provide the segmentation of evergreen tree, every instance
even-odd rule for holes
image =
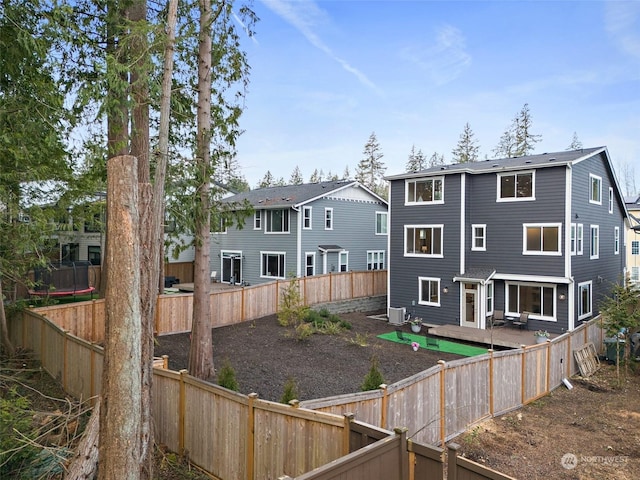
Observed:
[[[466,123],[462,132],[456,148],[452,151],[454,163],[461,163],[476,162],[478,159],[478,154],[479,148],[475,139],[469,123]]]
[[[583,145],[582,143],[579,139],[576,132],[574,132],[572,138],[570,145],[566,148],[567,151],[583,149]]]
[[[445,159],[443,154],[439,154],[438,152],[434,152],[430,158],[428,163],[428,167],[430,168],[436,166],[444,165],[445,163]]]
[[[525,156],[533,153],[535,144],[541,141],[542,136],[537,134],[533,134],[531,130],[532,126],[532,120],[528,104],[525,104],[521,110],[512,121],[511,125],[505,131],[501,137],[499,143],[493,151],[496,157],[512,157]]]
[[[413,144],[408,157],[408,160],[405,166],[405,170],[409,172],[424,170],[427,166],[427,161],[425,156],[421,149],[416,150]]]
[[[276,185],[276,181],[272,173],[268,170],[264,176],[258,183],[256,187],[257,188],[266,188],[271,187]]]
[[[384,164],[381,160],[383,156],[381,149],[374,132],[373,131],[364,147],[363,152],[364,156],[359,163],[356,169],[355,179],[368,188],[379,195],[385,195],[386,189],[383,178],[386,168]]]
[[[322,178],[321,173],[319,173],[317,169],[314,169],[314,170],[310,177],[309,182],[310,183],[317,183],[322,181]]]
[[[342,179],[345,180],[350,180],[351,178],[350,170],[348,165],[346,165],[344,170]]]
[[[296,164],[296,166],[293,171],[289,180],[289,184],[292,185],[299,185],[304,183],[303,177],[300,168]]]

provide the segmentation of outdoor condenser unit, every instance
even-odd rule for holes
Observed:
[[[393,325],[402,325],[404,322],[406,308],[404,307],[389,307],[389,323]]]

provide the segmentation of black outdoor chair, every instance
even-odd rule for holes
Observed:
[[[494,310],[494,314],[491,318],[491,326],[496,327],[505,325],[504,314],[503,310]]]
[[[439,350],[439,340],[436,338],[432,337],[427,334],[425,334],[426,342],[426,348],[434,348]]]
[[[402,341],[403,342],[407,342],[408,344],[412,340],[406,337],[405,338],[403,331],[399,328],[395,328],[395,330],[398,340]]]
[[[528,322],[529,312],[522,312],[519,318],[513,321],[513,326],[517,326],[521,329],[528,329]]]

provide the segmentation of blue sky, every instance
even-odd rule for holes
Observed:
[[[287,181],[297,164],[306,181],[315,169],[342,175],[346,165],[353,174],[369,135],[375,131],[388,175],[402,173],[413,144],[428,157],[438,151],[450,163],[451,153],[468,121],[480,147],[481,158],[491,155],[500,137],[526,102],[530,107],[534,133],[543,135],[535,153],[566,150],[575,131],[585,147],[606,145],[620,175],[622,165],[630,166],[640,178],[640,1],[359,1],[255,0],[254,10],[260,18],[255,39],[245,42],[251,68],[251,81],[241,125],[245,132],[238,143],[238,160],[252,189],[268,170]]]

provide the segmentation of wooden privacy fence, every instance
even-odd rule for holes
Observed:
[[[256,319],[277,313],[280,298],[283,291],[293,282],[298,284],[304,303],[310,305],[326,303],[342,300],[385,295],[387,272],[383,270],[335,273],[266,283],[258,285],[211,292],[211,320],[213,328]],[[92,342],[100,343],[104,341],[105,308],[103,299],[37,308],[34,311],[48,318],[66,331]],[[193,293],[158,295],[156,308],[155,331],[157,335],[190,331],[193,311]]]
[[[383,385],[377,390],[301,402],[305,408],[339,415],[352,411],[360,421],[383,428],[400,425],[408,428],[408,437],[420,443],[444,445],[446,441],[465,431],[469,426],[488,418],[516,409],[545,395],[562,384],[562,380],[579,372],[578,366],[572,351],[591,341],[601,352],[604,338],[601,319],[597,318],[561,336],[542,344],[523,347],[519,349],[497,352],[448,362],[440,361],[438,365],[389,386]]]

